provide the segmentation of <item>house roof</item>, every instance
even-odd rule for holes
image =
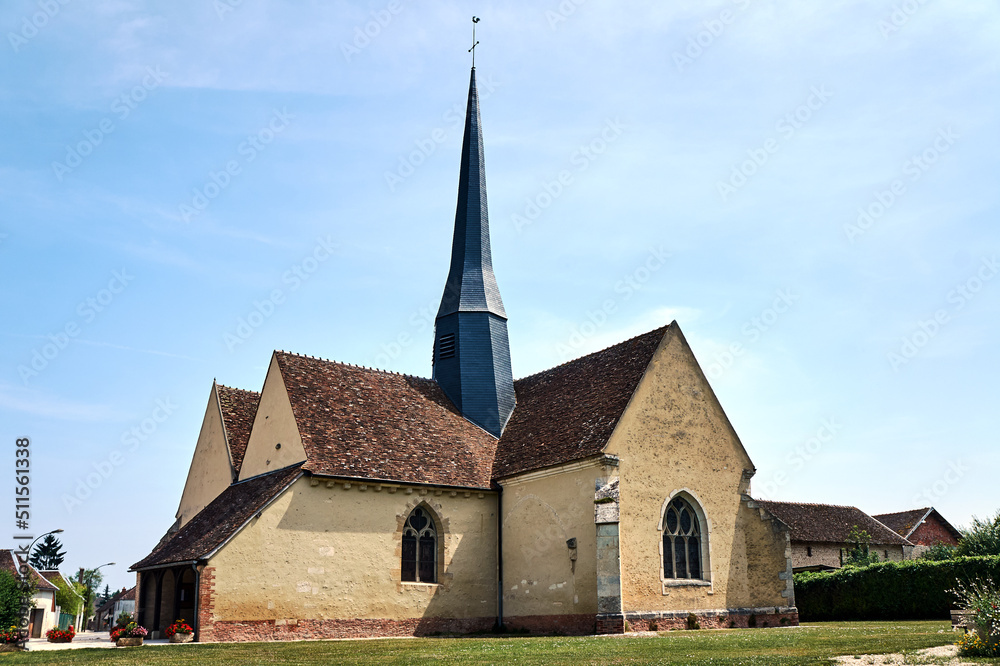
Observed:
[[[899,512],[874,515],[874,518],[908,540],[912,534],[925,520],[933,515],[956,540],[961,538],[962,534],[946,520],[932,507],[922,508]]]
[[[303,469],[315,474],[436,485],[489,488],[497,439],[464,418],[434,380],[403,375],[283,352],[275,354],[307,457]]]
[[[0,570],[6,570],[17,578],[20,578],[20,571],[17,559],[12,549],[2,549],[0,552]],[[43,590],[56,591],[58,588],[41,575],[32,565],[28,564],[29,570],[29,576],[36,586],[38,590]]]
[[[161,547],[142,560],[132,565],[131,570],[143,570],[167,564],[198,560],[217,549],[239,530],[252,516],[263,508],[301,475],[300,464],[289,467],[232,484],[185,525]]]
[[[120,590],[111,597],[94,611],[98,614],[106,611],[110,611],[117,602],[125,600],[135,600],[135,585],[133,587],[127,590],[124,589]]]
[[[217,392],[227,441],[235,473],[238,477],[249,440],[250,434],[260,397],[259,393],[216,384]]]
[[[516,407],[500,439],[493,471],[494,479],[584,458],[601,453],[636,389],[658,346],[668,330],[677,330],[676,322],[540,373],[515,381]]]
[[[851,528],[856,525],[860,529],[866,531],[872,538],[872,543],[880,545],[912,545],[907,540],[856,507],[820,504],[778,502],[761,500],[755,500],[780,521],[788,526],[792,541],[843,543],[847,541]]]

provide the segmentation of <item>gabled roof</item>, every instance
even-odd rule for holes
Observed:
[[[302,468],[314,474],[425,484],[481,488],[489,488],[497,440],[462,416],[434,380],[396,374],[283,352],[274,352],[276,357],[307,458]]]
[[[933,515],[957,541],[962,538],[962,534],[946,520],[932,507],[899,512],[874,515],[874,518],[908,540],[913,533],[925,520]]]
[[[657,348],[667,331],[677,327],[674,323],[540,373],[515,381],[517,405],[500,439],[493,471],[494,478],[500,478],[528,471],[581,459],[601,453],[639,384]]]
[[[820,504],[796,503],[755,500],[780,521],[789,527],[791,540],[803,542],[816,542],[845,543],[853,525],[865,531],[872,537],[872,544],[885,545],[912,545],[907,540],[856,507]]]
[[[0,570],[5,570],[12,574],[16,578],[20,579],[20,566],[14,553],[13,549],[2,549],[0,552]],[[58,588],[41,575],[32,565],[28,564],[29,570],[29,576],[36,586],[38,590],[57,591]]]
[[[232,484],[214,500],[186,524],[160,548],[132,566],[129,570],[143,570],[166,564],[196,561],[211,553],[223,544],[246,524],[254,514],[261,510],[301,475],[300,464]]]
[[[236,477],[238,478],[249,439],[260,396],[259,393],[216,384],[217,392],[227,441]]]
[[[133,587],[127,590],[124,589],[120,590],[111,597],[95,610],[95,614],[99,614],[111,610],[118,601],[135,600],[135,585]]]

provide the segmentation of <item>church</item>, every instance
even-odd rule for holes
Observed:
[[[174,525],[147,557],[136,563],[138,621],[156,636],[179,617],[194,625],[197,641],[279,640],[467,633],[507,629],[543,633],[590,634],[687,627],[760,627],[796,624],[789,528],[749,495],[755,469],[676,322],[531,376],[513,380],[505,310],[491,260],[482,127],[473,65],[467,104],[451,262],[435,326],[431,378],[409,376],[281,351],[273,352],[260,392],[213,385]]]

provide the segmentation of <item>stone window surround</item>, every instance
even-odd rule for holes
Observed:
[[[694,492],[687,488],[681,488],[670,493],[662,503],[656,527],[658,533],[659,575],[663,595],[667,596],[671,589],[690,587],[700,588],[707,587],[706,594],[714,594],[714,587],[712,581],[711,559],[712,525],[704,511],[702,503]],[[686,500],[694,510],[700,523],[703,527],[701,543],[702,567],[702,579],[669,579],[664,577],[663,556],[663,537],[662,533],[665,513],[671,501],[679,496]]]

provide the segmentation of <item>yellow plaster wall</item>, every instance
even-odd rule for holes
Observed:
[[[502,481],[504,588],[504,616],[581,614],[597,612],[596,548],[596,529],[594,521],[594,503],[595,483],[603,473],[598,459],[583,464],[569,464],[556,469],[522,475]],[[575,565],[566,543],[569,538],[577,538]]]
[[[181,527],[225,490],[233,481],[233,468],[225,435],[216,386],[213,384],[201,429],[178,510],[176,516],[180,521],[177,527]]]
[[[684,610],[787,605],[780,593],[787,584],[777,577],[786,570],[784,534],[773,534],[770,521],[762,521],[757,513],[741,505],[741,493],[746,490],[743,472],[754,468],[676,324],[667,332],[631,402],[606,447],[606,452],[620,457],[620,539],[622,578],[622,601],[624,610]],[[667,497],[679,491],[687,491],[699,502],[708,522],[701,529],[709,532],[710,586],[664,586],[661,576],[661,533],[658,528]],[[748,571],[764,572],[750,582]]]
[[[428,617],[493,617],[496,613],[496,495],[489,493],[444,491],[438,496],[433,489],[423,496],[418,488],[352,484],[347,490],[342,482],[328,488],[325,480],[312,487],[309,477],[300,478],[211,559],[208,566],[215,567],[214,621],[361,618],[402,619]],[[439,543],[439,584],[404,583],[400,581],[401,528],[411,509],[424,502],[436,513]]]
[[[276,358],[273,354],[266,377],[247,448],[241,468],[240,475],[241,480],[286,467],[305,460],[306,456],[287,393]],[[278,443],[281,447],[275,448]]]

